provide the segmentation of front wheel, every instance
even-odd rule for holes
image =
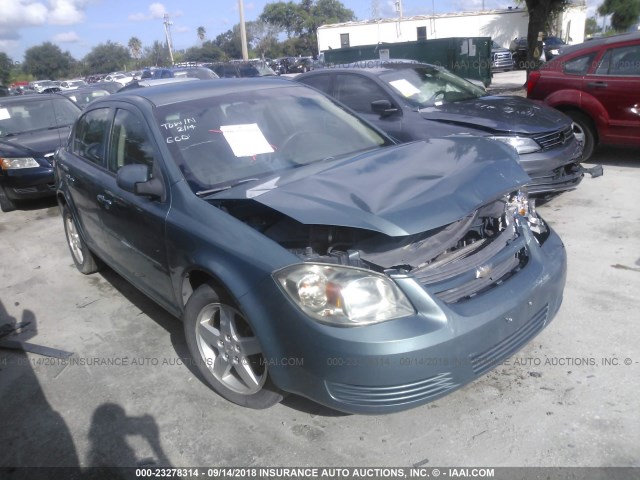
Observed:
[[[591,119],[586,115],[581,112],[570,110],[565,112],[573,121],[573,130],[577,141],[583,145],[582,161],[586,161],[592,156],[596,142],[595,128]]]
[[[76,267],[80,272],[87,275],[97,272],[99,268],[98,262],[80,235],[72,215],[68,208],[65,205],[62,210],[62,214],[67,242]]]
[[[264,409],[279,403],[283,397],[283,393],[272,384],[269,378],[267,365],[259,342],[247,320],[231,300],[220,296],[211,285],[205,284],[197,288],[187,303],[184,316],[184,325],[186,342],[199,370],[213,390],[226,399],[239,405],[255,409]]]

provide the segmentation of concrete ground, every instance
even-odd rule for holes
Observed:
[[[640,157],[637,151],[605,148],[593,159],[606,165],[603,178],[586,178],[576,191],[565,193],[538,209],[562,237],[568,250],[568,275],[564,303],[557,317],[536,339],[506,363],[471,384],[431,404],[388,416],[342,415],[295,396],[266,411],[252,411],[226,402],[206,387],[190,367],[181,324],[109,270],[85,277],[74,268],[65,240],[61,218],[54,203],[38,203],[0,217],[0,324],[30,323],[17,338],[73,352],[73,362],[0,349],[0,466],[278,466],[640,466],[640,416],[638,412],[640,361],[640,192]]]
[[[506,72],[498,72],[493,74],[492,80],[488,90],[502,89],[511,90],[522,89],[526,81],[526,70],[513,70]]]

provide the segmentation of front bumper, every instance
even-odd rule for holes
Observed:
[[[566,277],[566,255],[561,239],[552,231],[541,248],[528,229],[524,229],[530,253],[530,260],[523,269],[496,287],[469,300],[453,304],[446,304],[427,292],[411,276],[395,280],[416,307],[416,315],[365,327],[339,328],[319,324],[308,318],[282,295],[274,281],[269,278],[261,284],[259,291],[240,299],[242,307],[253,321],[254,327],[261,342],[272,379],[280,389],[301,395],[340,411],[363,414],[378,414],[404,410],[432,401],[472,381],[516,352],[536,335],[552,320],[560,306]]]
[[[55,187],[54,176],[52,167],[36,167],[30,168],[3,171],[0,175],[0,181],[4,189],[6,195],[13,200],[22,200],[35,199],[53,196],[55,195]]]
[[[574,189],[579,185],[583,178],[585,171],[580,165],[582,149],[579,143],[574,139],[560,147],[522,155],[519,156],[521,165],[531,178],[531,182],[527,186],[528,193],[534,195],[557,193]]]

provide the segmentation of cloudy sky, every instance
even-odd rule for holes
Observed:
[[[153,2],[113,0],[0,0],[0,50],[6,53],[15,61],[22,61],[27,48],[49,41],[70,52],[74,58],[81,59],[96,45],[109,41],[126,45],[132,36],[138,37],[144,46],[149,46],[156,40],[164,41],[163,14],[169,13],[172,23],[172,38],[176,49],[187,48],[198,44],[196,32],[199,26],[205,27],[209,40],[227,30],[239,21],[238,0],[198,0]],[[406,16],[431,13],[432,8],[438,13],[481,9],[483,0],[403,0],[404,12]],[[381,16],[394,16],[394,0],[343,0],[344,4],[355,12],[358,19],[371,18],[372,5],[376,5]],[[245,16],[247,20],[253,20],[261,13],[268,0],[244,0]],[[484,0],[485,8],[504,8],[514,5],[513,0]],[[589,14],[593,14],[600,0],[588,0]]]

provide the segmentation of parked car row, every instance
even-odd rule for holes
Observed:
[[[72,258],[82,274],[97,272],[101,259],[184,322],[186,343],[205,381],[225,399],[254,408],[266,408],[293,392],[344,412],[385,414],[429,402],[477,378],[523,346],[548,324],[560,306],[567,262],[561,241],[536,213],[523,188],[541,194],[573,188],[582,180],[581,148],[568,117],[548,107],[521,98],[495,97],[439,67],[394,61],[380,67],[326,69],[300,75],[296,84],[287,80],[236,79],[204,81],[183,77],[148,79],[87,103],[55,161],[55,187]],[[408,369],[402,358],[442,358],[437,364]],[[274,359],[303,359],[293,366]],[[7,110],[9,119],[18,118],[18,110]]]
[[[549,106],[519,97],[497,97],[440,67],[399,60],[378,65],[315,70],[290,79],[230,78],[202,80],[177,68],[127,85],[116,93],[87,96],[84,88],[58,94],[0,99],[0,206],[7,212],[20,197],[56,195],[71,256],[79,272],[92,275],[105,263],[183,322],[186,343],[203,380],[222,397],[249,408],[269,408],[291,392],[344,412],[377,414],[403,410],[435,400],[483,375],[532,340],[554,317],[561,305],[566,273],[566,254],[561,240],[537,213],[529,194],[546,195],[577,187],[584,174],[582,150],[589,154],[589,139],[578,119],[596,104],[583,91],[558,97],[588,99],[567,109],[568,100],[554,104],[555,93],[583,83],[588,90],[613,93],[625,87],[629,102],[638,103],[628,83],[639,78],[640,35],[565,48],[530,80],[529,96],[544,99]],[[599,140],[639,137],[635,118],[620,118],[609,112]],[[237,72],[248,65],[232,61]],[[83,111],[70,100],[74,94]]]
[[[279,75],[283,74],[298,73],[304,73],[313,69],[315,65],[312,57],[299,57],[289,56],[287,57],[282,57],[271,60],[268,62],[273,71]]]

